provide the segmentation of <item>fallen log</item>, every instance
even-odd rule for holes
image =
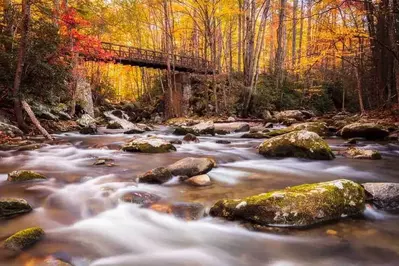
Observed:
[[[43,136],[49,140],[53,140],[53,139],[49,133],[42,127],[40,123],[31,109],[29,105],[26,101],[21,101],[23,109],[24,109],[30,118],[32,122],[42,134]]]

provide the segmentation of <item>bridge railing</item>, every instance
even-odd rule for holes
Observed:
[[[211,70],[211,63],[208,61],[202,58],[168,54],[164,52],[157,51],[144,49],[121,45],[111,43],[103,42],[101,47],[107,52],[116,60],[120,59],[140,61],[148,63],[159,64],[166,64],[169,56],[172,65],[172,59],[176,67],[196,70],[207,71]]]

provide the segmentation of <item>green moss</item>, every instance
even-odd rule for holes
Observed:
[[[44,233],[43,229],[42,229],[38,227],[33,227],[18,232],[6,239],[4,243],[4,247],[11,250],[18,251],[22,250],[33,245],[43,237],[45,233]]]
[[[261,194],[245,198],[240,200],[236,199],[232,200],[222,200],[216,203],[211,209],[211,215],[223,217],[227,219],[240,219],[264,225],[285,226],[303,227],[312,225],[327,221],[339,219],[343,216],[351,216],[360,214],[364,209],[364,205],[365,197],[363,188],[358,184],[351,181],[342,179],[333,181],[313,184],[306,184],[285,189]]]
[[[19,215],[27,213],[31,211],[32,211],[32,207],[29,205],[27,201],[23,199],[13,198],[1,198],[0,201],[0,219],[7,219],[12,218]]]
[[[330,160],[335,157],[331,149],[327,143],[315,133],[302,130],[303,131],[296,131],[280,136],[276,137],[266,140],[260,145],[258,149],[260,154],[264,155],[266,157],[292,157],[313,159],[320,160]]]
[[[45,176],[40,174],[33,171],[24,170],[20,170],[18,171],[14,171],[8,174],[8,181],[15,182],[27,181],[41,179],[48,179]]]
[[[328,132],[328,130],[325,122],[308,122],[306,123],[295,124],[290,126],[289,127],[271,131],[265,134],[266,137],[273,137],[283,135],[291,132],[303,130],[306,130],[310,132],[313,132],[321,136],[325,136]]]

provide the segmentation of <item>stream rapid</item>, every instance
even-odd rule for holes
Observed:
[[[272,229],[260,232],[249,230],[236,222],[228,222],[208,216],[196,221],[187,221],[119,200],[124,193],[135,191],[144,191],[158,195],[170,202],[199,202],[209,209],[217,200],[225,198],[240,198],[294,185],[345,178],[361,183],[368,182],[399,182],[399,145],[386,142],[361,142],[356,145],[381,151],[384,160],[375,161],[347,159],[339,156],[333,161],[312,161],[289,158],[285,159],[266,159],[257,153],[256,148],[262,140],[242,139],[240,133],[212,137],[208,136],[199,137],[201,143],[184,143],[176,146],[178,151],[165,154],[145,154],[122,152],[119,147],[133,136],[125,135],[119,130],[100,129],[98,135],[81,135],[73,132],[55,135],[60,140],[58,145],[49,145],[33,151],[0,151],[0,197],[20,197],[25,199],[35,208],[32,212],[10,220],[0,221],[0,241],[19,230],[34,226],[41,226],[45,231],[47,237],[17,257],[10,257],[0,253],[0,265],[29,265],[30,259],[38,257],[53,256],[68,259],[74,266],[173,265],[212,265],[216,266],[233,265],[399,265],[399,217],[367,207],[364,217],[344,219],[305,230],[289,229]],[[136,184],[136,175],[154,168],[167,165],[188,156],[214,158],[219,166],[208,173],[214,183],[206,187],[193,187],[186,184],[171,183],[164,185]],[[21,169],[34,170],[49,177],[47,181],[16,183],[7,183],[8,172]],[[158,136],[167,140],[178,139],[169,127],[159,127],[156,131],[144,133]],[[333,138],[326,140],[335,152],[346,148],[342,139]],[[109,158],[114,160],[115,165],[111,167],[92,164],[99,158]],[[232,144],[216,144],[219,139],[229,140]]]

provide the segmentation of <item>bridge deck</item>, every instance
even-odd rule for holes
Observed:
[[[110,59],[122,64],[127,65],[160,69],[167,69],[167,64],[168,54],[163,52],[138,48],[110,43],[104,42],[102,44],[103,50],[110,55]],[[204,74],[212,74],[213,70],[212,65],[210,62],[201,58],[177,55],[172,55],[174,60],[175,70],[181,72],[186,72]],[[89,60],[94,58],[88,58]]]

